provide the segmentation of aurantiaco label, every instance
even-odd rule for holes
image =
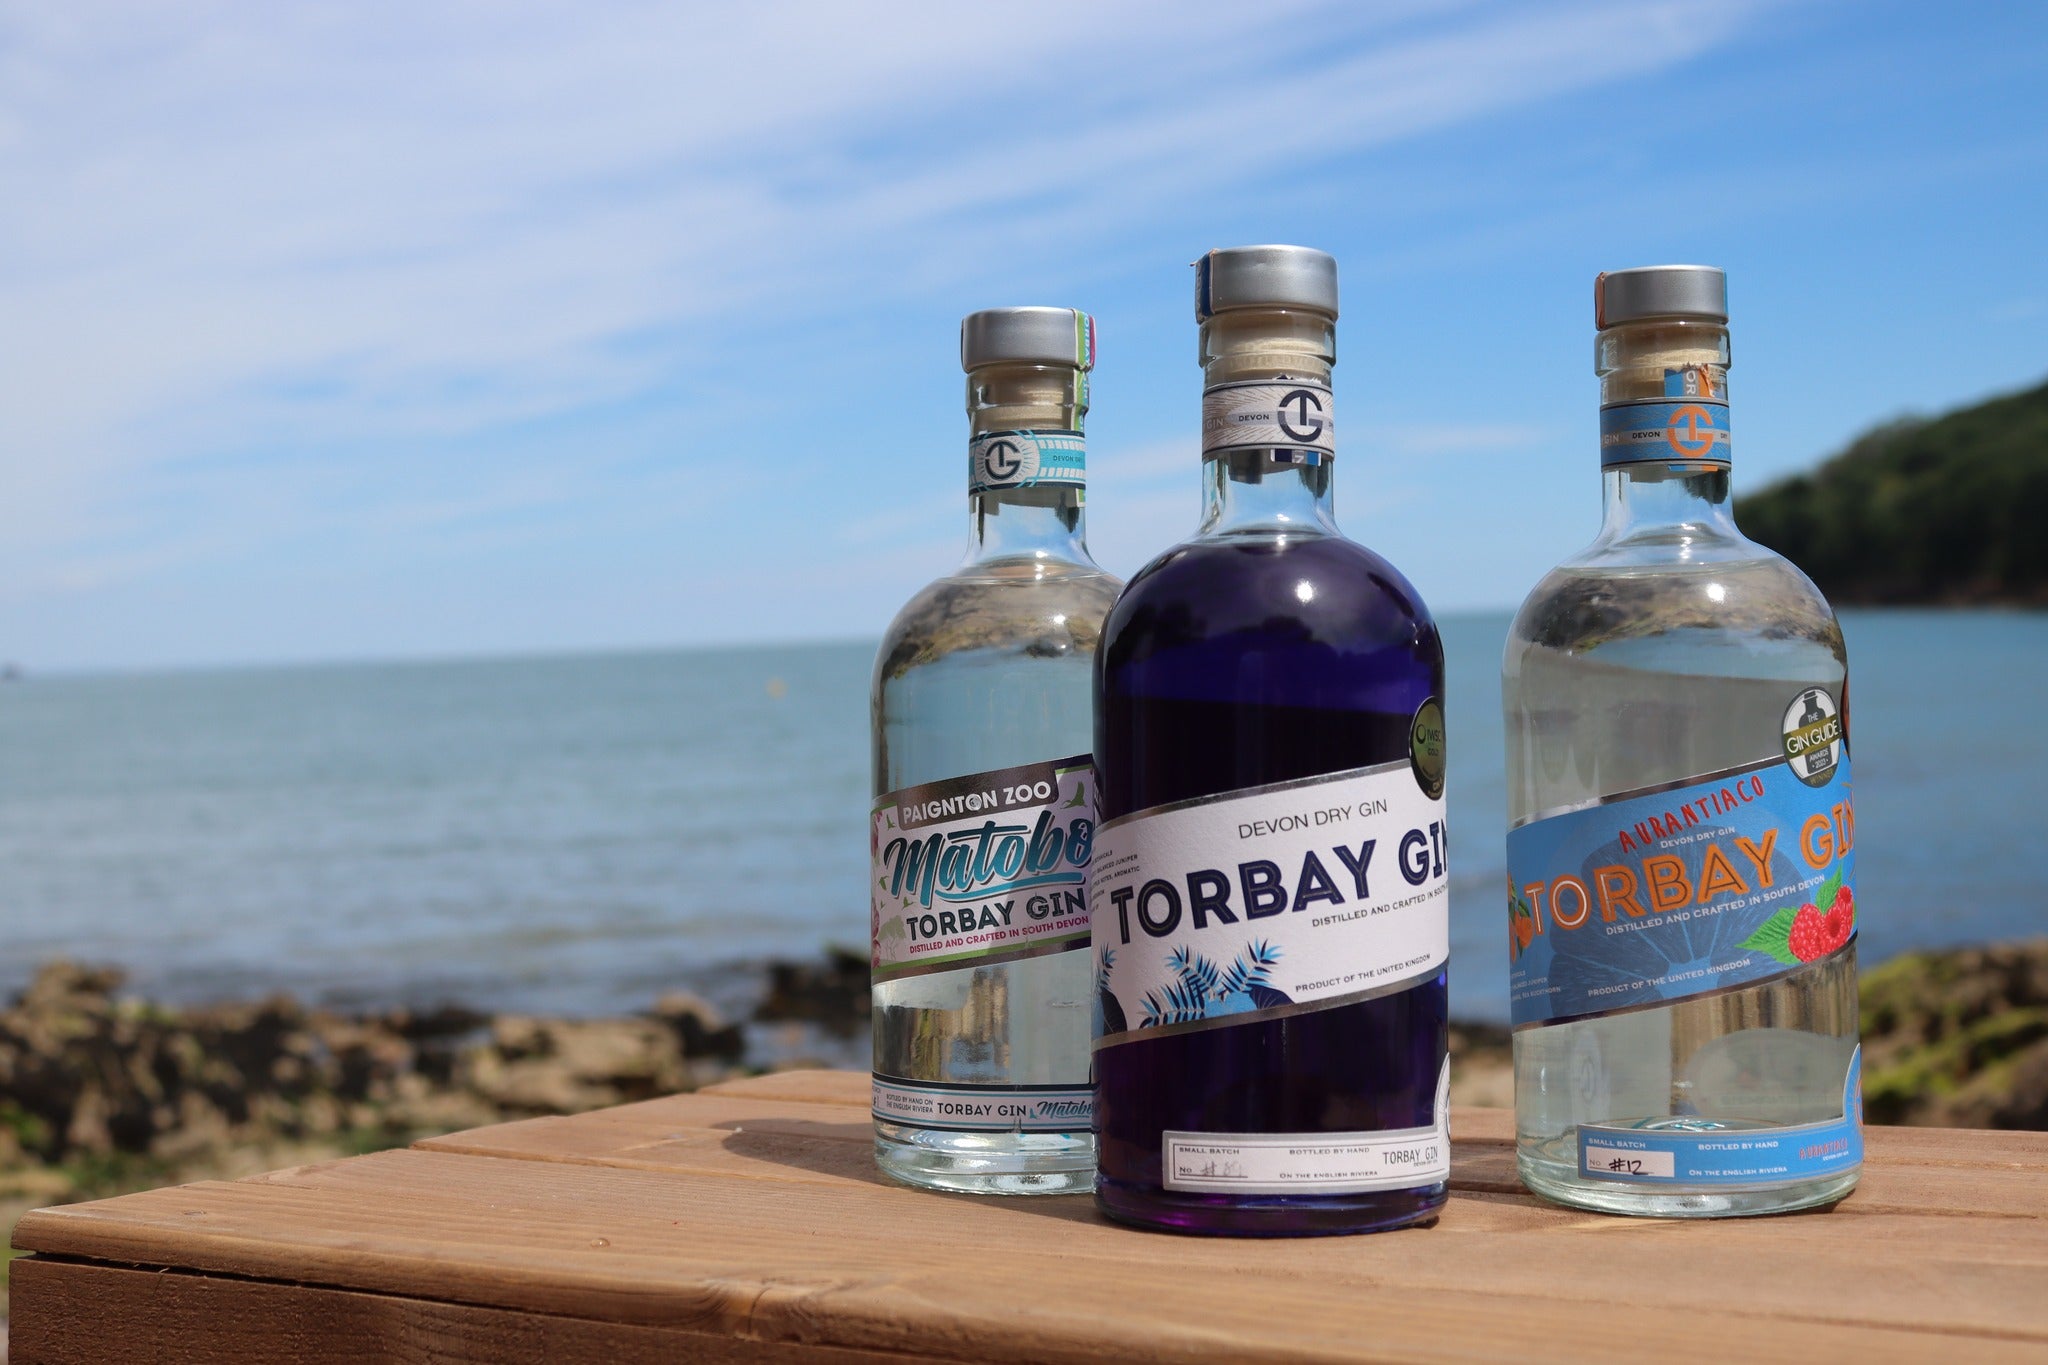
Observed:
[[[1449,1071],[1447,1059],[1440,1074],[1432,1125],[1413,1129],[1369,1132],[1263,1133],[1207,1133],[1167,1131],[1162,1135],[1162,1173],[1165,1189],[1198,1193],[1281,1194],[1306,1192],[1328,1194],[1409,1188],[1446,1181],[1449,1173],[1448,1094]]]
[[[1848,947],[1856,928],[1853,883],[1854,814],[1848,752],[1838,704],[1826,689],[1805,687],[1790,697],[1775,754],[1751,764],[1668,786],[1618,794],[1596,804],[1523,824],[1508,835],[1508,903],[1511,1010],[1515,1027],[1542,1025],[1660,1005],[1789,974]]]
[[[983,1086],[924,1082],[874,1075],[872,1113],[878,1119],[929,1128],[983,1132],[1069,1132],[1089,1129],[1092,1119],[1092,1093],[1089,1087],[1037,1086]]]
[[[1580,1170],[1586,1179],[1646,1185],[1773,1186],[1805,1181],[1856,1168],[1863,1159],[1862,1098],[1859,1046],[1852,1053],[1842,1093],[1842,1116],[1819,1122],[1773,1128],[1685,1130],[1636,1128],[1610,1125],[1580,1125],[1578,1132]]]
[[[1085,440],[1079,431],[1022,430],[987,433],[974,437],[970,443],[969,493],[979,493],[999,489],[1046,485],[1083,486],[1085,482]]]
[[[1095,836],[1095,787],[1090,757],[1082,756],[969,775],[890,792],[877,799],[871,815],[871,968],[875,981],[1086,948],[1090,934],[1085,885]]]
[[[1397,762],[1153,808],[1111,821],[1100,830],[1089,891],[1098,981],[1098,1048],[1172,1031],[1214,1028],[1342,1005],[1412,987],[1443,970],[1449,950],[1444,801],[1424,795],[1409,759]]]
[[[1334,416],[1331,390],[1323,384],[1248,382],[1216,386],[1205,391],[1203,402],[1203,446],[1205,453],[1235,448],[1294,449],[1318,452],[1323,459],[1334,454]]]

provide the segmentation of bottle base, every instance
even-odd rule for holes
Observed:
[[[1518,1172],[1523,1185],[1533,1193],[1558,1204],[1591,1211],[1641,1217],[1678,1218],[1749,1217],[1791,1212],[1831,1204],[1850,1194],[1859,1180],[1860,1166],[1810,1180],[1766,1187],[1662,1186],[1654,1188],[1588,1180],[1579,1174],[1576,1161],[1551,1161],[1525,1149],[1518,1153]]]
[[[876,1122],[875,1157],[877,1167],[889,1178],[916,1188],[948,1192],[1008,1196],[1082,1194],[1094,1187],[1096,1147],[1091,1133],[967,1133]]]
[[[1196,1235],[1266,1238],[1362,1234],[1433,1223],[1447,1198],[1447,1185],[1441,1183],[1414,1189],[1328,1196],[1255,1198],[1192,1194],[1101,1177],[1096,1181],[1097,1207],[1113,1221],[1146,1229]]]

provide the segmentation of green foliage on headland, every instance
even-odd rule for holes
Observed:
[[[1747,535],[1792,559],[1835,604],[2048,604],[2048,417],[2048,383],[1929,419],[1904,419],[1869,431],[1813,472],[1780,481],[1738,502],[1735,515]]]

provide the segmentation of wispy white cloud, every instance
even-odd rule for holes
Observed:
[[[564,476],[508,459],[494,486],[450,494],[416,479],[401,452],[528,421],[663,395],[687,416],[690,396],[673,392],[676,356],[708,354],[911,291],[985,277],[990,262],[1106,248],[1200,198],[1269,196],[1316,180],[1333,158],[1615,79],[1620,51],[1634,76],[1708,52],[1750,19],[1745,4],[1427,5],[1085,3],[847,6],[812,0],[760,5],[397,3],[310,8],[231,0],[172,7],[84,1],[0,15],[0,436],[0,570],[16,596],[105,582],[350,518],[392,537],[565,497]],[[295,459],[208,467],[222,454],[297,451]]]

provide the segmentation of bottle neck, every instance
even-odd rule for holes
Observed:
[[[1623,323],[1598,333],[1595,366],[1601,380],[1603,522],[1598,545],[1661,546],[1682,558],[1716,544],[1742,542],[1730,508],[1730,444],[1727,377],[1730,351],[1726,325],[1692,318]]]
[[[977,368],[968,375],[970,538],[967,565],[1006,561],[1042,566],[1092,565],[1085,538],[1085,445],[1083,423],[1088,406],[1087,371],[1072,365],[996,364]]]
[[[1202,322],[1200,359],[1204,370],[1203,465],[1204,507],[1197,537],[1338,535],[1333,506],[1334,422],[1330,377],[1335,357],[1334,320],[1318,312],[1279,308],[1231,310]]]
[[[1730,473],[1725,469],[1685,473],[1669,471],[1662,465],[1634,464],[1603,470],[1603,521],[1599,539],[1608,542],[1657,539],[1682,544],[1705,539],[1730,539],[1739,537],[1729,504]]]

